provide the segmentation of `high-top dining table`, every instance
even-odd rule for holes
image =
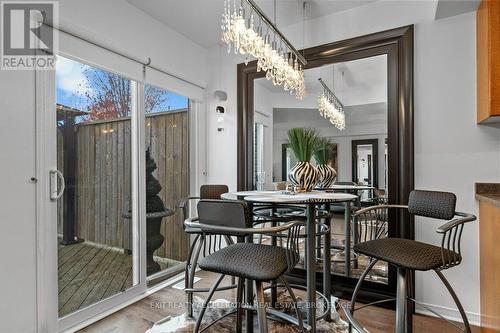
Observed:
[[[316,332],[316,256],[315,252],[316,246],[316,205],[325,205],[325,210],[329,211],[331,203],[345,203],[345,221],[346,227],[349,231],[349,236],[346,240],[346,247],[350,247],[350,220],[351,202],[356,201],[358,197],[354,195],[345,193],[335,193],[319,191],[305,192],[294,194],[287,193],[282,191],[242,191],[222,194],[220,198],[231,200],[242,200],[252,204],[257,203],[261,204],[280,205],[297,204],[306,206],[306,251],[305,255],[306,259],[307,309],[307,323],[311,328],[311,332]],[[330,320],[329,314],[331,307],[331,256],[330,251],[326,251],[325,260],[323,264],[323,293],[326,299],[328,313],[325,319]],[[330,231],[326,236],[324,245],[325,249],[330,249],[331,245],[331,224],[330,217],[326,217],[325,222]],[[250,283],[247,283],[247,299],[253,298],[253,291]],[[247,316],[247,325],[252,325],[253,322],[250,316]],[[350,261],[347,261],[345,269],[348,276]],[[346,248],[346,253],[350,253],[350,248]]]

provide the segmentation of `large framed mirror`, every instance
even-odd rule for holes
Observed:
[[[280,86],[275,86],[265,78],[265,73],[257,70],[256,62],[238,65],[238,190],[267,189],[279,188],[279,184],[285,182],[288,171],[294,162],[294,157],[287,144],[287,130],[295,127],[314,128],[321,137],[327,138],[335,144],[334,167],[337,173],[336,180],[340,183],[364,185],[367,190],[359,194],[361,205],[382,202],[405,204],[414,185],[413,132],[413,25],[302,50],[307,62],[305,73],[307,96],[299,102]],[[332,290],[338,297],[349,297],[361,272],[368,262],[368,258],[353,256],[353,265],[346,269],[342,253],[332,247]],[[395,271],[384,262],[376,267],[363,286],[360,296],[361,300],[372,301],[395,295]],[[346,128],[341,132],[318,113],[318,97],[322,88],[320,78],[332,89],[345,106]],[[384,222],[384,237],[414,238],[413,219],[405,213],[390,213]],[[332,244],[342,244],[346,240],[342,238],[344,225],[343,215],[334,216],[332,222]],[[305,278],[305,271],[299,266],[288,278],[302,283]],[[322,281],[321,267],[317,269],[318,284]],[[262,114],[267,116],[267,124],[261,124]]]

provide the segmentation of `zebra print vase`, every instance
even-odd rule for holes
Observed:
[[[289,172],[289,179],[292,185],[298,186],[300,191],[304,191],[308,192],[313,190],[317,183],[318,177],[318,172],[316,168],[309,162],[298,162]]]
[[[320,164],[316,166],[316,167],[318,171],[318,183],[317,187],[323,188],[327,188],[331,186],[331,185],[334,181],[336,177],[336,171],[334,168],[327,164]]]

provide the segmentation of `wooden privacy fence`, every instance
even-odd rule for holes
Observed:
[[[127,249],[131,249],[131,221],[121,216],[129,210],[131,197],[131,118],[121,118],[111,121],[102,121],[79,124],[75,126],[77,140],[76,159],[76,188],[75,192],[77,236],[83,240]],[[165,243],[154,253],[158,256],[181,261],[186,260],[189,240],[182,227],[182,215],[178,207],[181,200],[188,195],[189,164],[188,153],[188,114],[186,109],[168,112],[146,115],[146,147],[150,147],[152,155],[158,167],[154,174],[162,186],[162,190],[159,194],[167,207],[176,211],[174,215],[164,218],[161,232],[165,237]],[[63,157],[63,136],[58,130],[58,168],[64,172]],[[62,233],[64,209],[60,203],[58,214],[58,233]]]

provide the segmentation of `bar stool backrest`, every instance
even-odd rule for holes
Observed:
[[[247,228],[252,226],[252,216],[249,208],[246,203],[241,201],[221,200],[206,199],[198,201],[198,213],[199,223],[202,224],[226,227],[235,228]]]
[[[205,184],[207,185],[202,185],[200,188],[200,199],[221,199],[221,195],[224,193],[230,192],[227,185],[210,184]]]
[[[455,194],[448,192],[417,190],[415,190],[410,193],[408,204],[408,211],[410,214],[444,220],[451,220],[455,216],[456,200]]]

